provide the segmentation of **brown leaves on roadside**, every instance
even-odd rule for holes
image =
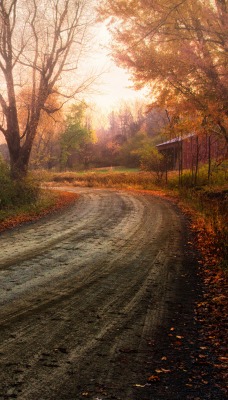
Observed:
[[[226,240],[225,217],[221,215],[217,225],[210,224],[203,218],[197,218],[192,226],[193,231],[197,234],[195,244],[200,252],[201,256],[199,272],[203,283],[203,299],[197,305],[195,312],[195,320],[201,324],[201,333],[206,343],[209,342],[213,349],[214,355],[218,361],[213,365],[218,369],[219,375],[218,380],[221,382],[226,380],[228,373],[228,361],[226,357],[226,353],[228,344],[226,326],[226,320],[228,313],[228,301],[227,292],[228,290],[227,271],[219,266],[224,265],[226,256],[225,244]],[[204,360],[205,354],[200,354],[198,359]],[[201,346],[201,350],[206,350],[207,346]]]

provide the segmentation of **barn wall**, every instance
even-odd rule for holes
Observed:
[[[211,160],[218,160],[216,161],[227,159],[228,153],[227,144],[224,138],[216,135],[208,135],[189,135],[188,137],[181,139],[174,139],[170,141],[161,144],[157,147],[160,152],[166,156],[168,161],[167,165],[169,170],[174,170],[179,168],[182,163],[182,169],[189,169],[193,168],[198,164],[204,164],[208,162],[210,157]]]

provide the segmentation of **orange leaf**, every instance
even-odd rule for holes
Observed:
[[[155,375],[151,375],[147,380],[149,382],[156,382],[160,381],[160,380],[159,376]]]

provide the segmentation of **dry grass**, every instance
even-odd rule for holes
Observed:
[[[51,186],[65,185],[69,184],[73,186],[94,187],[121,188],[131,189],[129,188],[138,189],[154,190],[158,189],[156,183],[156,178],[154,173],[148,172],[118,172],[114,171],[106,173],[96,172],[77,173],[73,172],[55,173],[46,174],[42,175],[42,180],[47,183]]]

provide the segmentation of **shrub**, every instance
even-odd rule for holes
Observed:
[[[0,209],[6,209],[20,206],[33,203],[37,200],[39,193],[39,188],[38,184],[31,179],[27,178],[21,181],[16,181],[11,179],[8,165],[0,158]]]
[[[5,207],[9,204],[11,203],[12,194],[13,194],[11,183],[10,174],[9,169],[6,163],[0,157],[0,209],[4,208]]]
[[[17,205],[21,205],[30,204],[36,202],[39,194],[39,186],[31,179],[27,178],[21,181],[14,181],[13,184],[14,193],[13,198],[13,204],[17,206]]]

